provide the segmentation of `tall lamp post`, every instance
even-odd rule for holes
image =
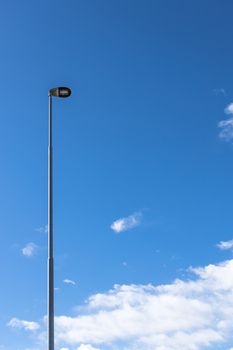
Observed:
[[[65,98],[71,96],[71,90],[66,87],[58,87],[56,88],[50,89],[48,94],[49,100],[49,105],[48,138],[48,303],[48,350],[54,350],[54,270],[53,247],[53,176],[52,143],[52,97],[58,97]]]

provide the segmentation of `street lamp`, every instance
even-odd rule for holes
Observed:
[[[59,87],[50,89],[48,94],[49,100],[48,133],[48,350],[54,350],[54,270],[53,247],[53,177],[52,142],[52,96],[65,98],[71,96],[71,89],[66,87]]]

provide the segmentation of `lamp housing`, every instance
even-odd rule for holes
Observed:
[[[71,89],[67,87],[55,87],[57,88],[53,88],[49,90],[49,96],[53,96],[57,97],[66,98],[70,96],[71,94]]]

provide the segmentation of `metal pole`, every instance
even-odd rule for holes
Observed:
[[[54,350],[54,272],[53,249],[53,173],[52,164],[53,166],[52,157],[52,97],[49,93],[49,105],[48,142],[48,303],[47,308],[48,306],[48,350]]]

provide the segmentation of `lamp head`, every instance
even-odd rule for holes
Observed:
[[[69,97],[71,94],[71,89],[67,87],[55,87],[57,88],[53,88],[49,90],[49,96],[52,96],[64,98]]]

